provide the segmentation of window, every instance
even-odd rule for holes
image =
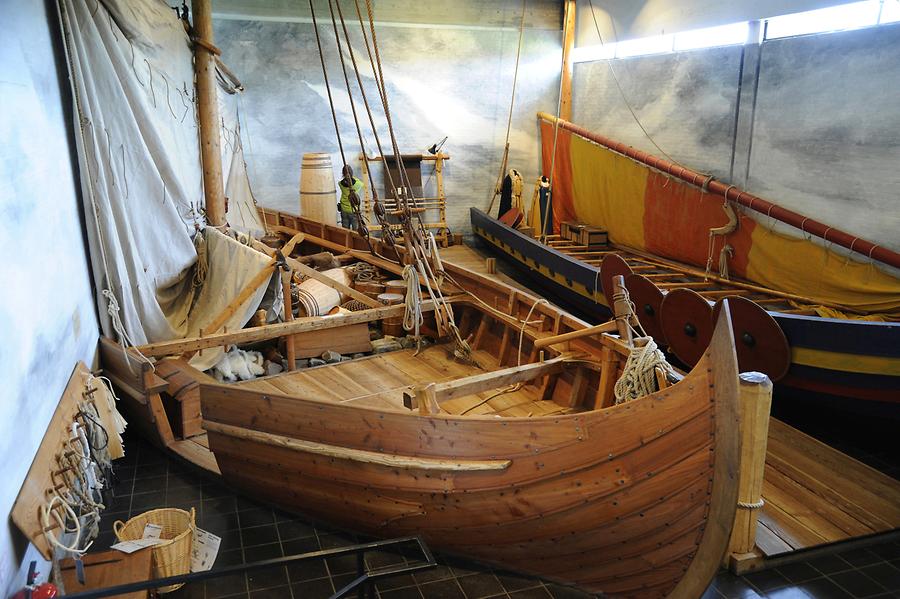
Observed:
[[[572,63],[586,62],[614,58],[615,56],[616,43],[607,43],[602,45],[584,46],[572,49]]]
[[[700,29],[675,34],[674,50],[678,51],[746,43],[749,32],[749,22],[741,22],[727,25]]]
[[[896,22],[900,21],[900,0],[884,0],[880,15],[879,23],[883,24]]]
[[[821,9],[772,17],[765,20],[765,40],[853,29],[881,24],[900,22],[900,0],[864,0]],[[574,63],[648,55],[720,46],[735,45],[760,40],[748,40],[750,25],[747,21],[725,25],[656,36],[627,40],[599,45],[578,47],[573,50],[572,59]]]
[[[878,0],[865,0],[821,9],[773,17],[766,20],[765,39],[776,39],[785,37],[852,29],[878,24],[878,17],[882,2]]]
[[[673,45],[674,37],[672,34],[633,39],[619,42],[616,45],[615,58],[621,58],[633,56],[656,54],[670,52],[673,50]]]

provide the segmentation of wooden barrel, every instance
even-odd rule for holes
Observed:
[[[386,291],[384,284],[374,281],[359,281],[354,284],[355,289],[374,299],[378,299],[378,296]]]
[[[402,325],[403,317],[391,317],[382,319],[382,330],[385,335],[391,335],[396,337],[400,337],[404,335],[404,331]],[[376,298],[379,302],[385,305],[396,305],[403,304],[405,300],[404,295],[397,293],[382,293]]]
[[[386,293],[390,293],[399,294],[405,298],[407,290],[407,285],[406,281],[402,280],[389,280],[384,283],[385,291]]]
[[[330,154],[324,153],[306,153],[302,158],[300,184],[300,214],[305,217],[318,222],[333,225],[337,225],[337,192]]]

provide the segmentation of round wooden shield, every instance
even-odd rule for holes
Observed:
[[[601,287],[608,305],[612,310],[613,302],[613,278],[618,275],[625,277],[632,274],[632,270],[625,260],[617,254],[609,254],[604,257],[600,267],[600,279]]]
[[[761,307],[751,300],[738,296],[728,296],[717,301],[714,309],[713,322],[717,320],[723,299],[728,299],[739,369],[742,372],[757,371],[766,374],[774,383],[786,375],[791,363],[791,353],[787,339],[777,322]]]
[[[713,328],[712,307],[706,299],[690,289],[681,288],[673,290],[666,294],[661,307],[661,317],[662,329],[671,351],[685,364],[692,367],[697,363],[707,348],[712,336]]]
[[[635,312],[645,332],[653,338],[658,345],[668,345],[662,326],[661,317],[661,307],[665,294],[649,279],[639,274],[630,274],[625,279],[625,284],[635,308]]]

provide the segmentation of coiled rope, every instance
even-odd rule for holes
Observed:
[[[616,405],[648,395],[658,390],[656,375],[656,367],[661,368],[666,375],[675,372],[666,361],[664,356],[652,338],[646,337],[646,345],[632,348],[623,370],[622,377],[615,383],[614,392]]]
[[[405,298],[405,311],[403,319],[403,328],[408,332],[413,332],[417,342],[417,354],[420,344],[420,327],[425,322],[421,308],[421,291],[419,283],[419,274],[414,265],[408,265],[403,268],[402,277],[407,284]]]

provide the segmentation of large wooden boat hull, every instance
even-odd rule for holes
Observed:
[[[614,407],[613,389],[629,349],[618,339],[594,332],[586,323],[523,292],[451,264],[444,264],[459,331],[470,341],[477,366],[456,360],[439,344],[414,357],[414,350],[401,350],[224,386],[190,366],[183,358],[163,359],[155,368],[129,369],[121,347],[105,339],[100,350],[106,372],[122,390],[132,422],[152,440],[259,499],[356,531],[387,537],[406,532],[423,535],[436,549],[616,596],[697,598],[704,592],[726,552],[735,516],[740,455],[736,359],[729,312],[723,310],[714,340],[692,373],[658,393]],[[179,356],[208,347],[306,334],[379,318],[386,307],[334,318],[253,327],[230,333],[144,345],[137,349],[150,357]],[[288,215],[266,213],[271,228],[289,236],[305,230],[307,252],[328,248],[363,260],[394,274],[401,266],[359,250],[367,243],[351,232]],[[436,411],[422,408],[432,382],[453,387]],[[380,256],[390,256],[392,250],[372,240]],[[542,373],[530,379],[519,378],[524,369]],[[434,320],[426,317],[425,328],[434,337]],[[525,382],[517,391],[506,387],[516,380]]]
[[[734,515],[739,457],[736,360],[729,326],[721,327],[701,362],[682,381],[658,393],[621,405],[577,413],[534,417],[428,415],[328,402],[310,384],[306,393],[287,394],[244,387],[205,383],[200,386],[202,409],[210,447],[227,482],[277,504],[355,530],[383,536],[418,534],[439,549],[615,596],[638,597],[699,597],[720,562],[728,541]],[[345,378],[323,366],[318,374],[323,384]],[[599,378],[589,378],[587,397],[598,392]],[[560,393],[572,392],[572,378],[558,385]]]
[[[837,319],[768,311],[784,332],[791,349],[791,367],[779,384],[790,388],[845,398],[864,400],[895,406],[900,400],[900,323]],[[493,251],[506,258],[508,262],[589,320],[606,320],[609,315],[609,309],[599,284],[598,268],[554,249],[502,223],[473,207],[470,212],[473,231]]]

